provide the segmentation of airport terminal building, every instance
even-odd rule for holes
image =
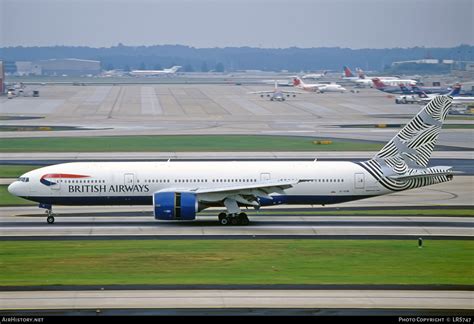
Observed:
[[[42,60],[37,62],[38,65],[41,66],[42,74],[45,75],[66,75],[70,76],[91,75],[98,75],[101,71],[100,61],[69,58],[68,58],[66,59],[58,59]]]
[[[22,61],[10,62],[5,70],[5,72],[12,75],[25,76],[35,75],[58,76],[86,76],[97,75],[101,73],[101,61],[72,58],[62,58],[60,59],[53,59],[33,61]]]

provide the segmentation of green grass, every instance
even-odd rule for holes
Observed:
[[[30,201],[11,195],[7,190],[8,185],[0,185],[0,206],[7,206],[28,205],[33,205],[37,204],[37,203]]]
[[[474,241],[425,241],[425,247],[420,249],[415,240],[121,240],[99,241],[0,241],[0,285],[100,285],[123,284],[406,284],[474,284]]]
[[[31,138],[13,138],[0,141],[0,152],[156,152],[163,151],[167,152],[184,151],[214,151],[218,152],[225,151],[341,151],[347,150],[354,151],[376,151],[381,149],[384,144],[357,141],[339,140],[333,140],[333,144],[325,145],[317,145],[312,142],[318,138],[290,136],[264,136],[242,135],[201,135],[197,136],[177,135],[164,135],[162,136],[125,136],[103,137],[65,137]]]
[[[16,178],[27,172],[40,167],[42,166],[32,165],[0,165],[0,178]]]

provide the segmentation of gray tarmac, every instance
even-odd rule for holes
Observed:
[[[136,84],[134,85],[97,85],[81,87],[68,85],[49,85],[41,86],[41,98],[21,97],[12,99],[0,98],[0,115],[9,117],[20,116],[45,117],[42,119],[2,120],[2,125],[38,125],[83,127],[96,129],[84,131],[50,131],[0,132],[0,138],[66,136],[179,134],[255,134],[309,136],[359,139],[364,140],[387,141],[397,132],[397,128],[341,128],[340,125],[374,124],[404,124],[422,108],[418,105],[396,105],[392,96],[373,89],[361,89],[359,93],[328,93],[322,94],[306,93],[282,102],[270,102],[268,99],[246,93],[251,91],[271,89],[270,85],[198,84]],[[438,144],[474,150],[473,132],[469,129],[444,129],[440,136]],[[464,124],[472,124],[472,120],[448,120],[447,123]]]
[[[252,222],[250,226],[232,226],[226,227],[218,226],[217,221],[201,220],[192,224],[160,223],[153,223],[149,221],[129,221],[125,224],[122,220],[112,219],[105,223],[84,219],[79,220],[61,219],[53,225],[46,224],[45,220],[35,223],[2,224],[0,231],[0,239],[6,240],[13,239],[24,239],[29,240],[37,238],[62,239],[74,238],[78,240],[83,239],[103,238],[114,239],[167,238],[194,239],[209,238],[230,239],[258,237],[273,238],[297,238],[338,237],[342,239],[358,237],[363,238],[405,238],[432,237],[439,238],[443,237],[456,238],[474,238],[474,224],[470,221],[463,220],[458,222],[444,219],[424,220],[393,218],[383,219],[377,218],[373,221],[361,221],[352,219],[338,222],[337,218],[331,221],[321,221],[317,218],[305,218],[299,217],[290,221],[261,220]]]
[[[247,290],[142,290],[56,291],[0,291],[0,310],[54,309],[58,310],[65,309],[69,310],[82,309],[132,309],[136,308],[171,309],[208,309],[271,308],[320,308],[325,309],[356,308],[384,309],[388,308],[403,309],[441,309],[470,310],[474,309],[473,299],[474,291],[411,290],[392,290],[388,291],[380,290]]]
[[[37,152],[19,153],[13,152],[0,154],[0,163],[6,163],[19,164],[23,163],[28,164],[32,162],[39,164],[51,161],[92,161],[119,160],[123,161],[130,160],[217,160],[238,160],[279,159],[284,160],[288,159],[295,160],[304,159],[308,160],[321,159],[342,159],[346,160],[357,159],[370,159],[378,152],[372,151],[365,151],[361,152],[357,151],[331,152],[327,151],[303,152],[286,152],[282,151],[262,152],[235,152],[229,151],[227,152]],[[431,154],[433,159],[474,159],[474,151],[435,151]]]

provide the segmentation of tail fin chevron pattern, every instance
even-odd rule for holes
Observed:
[[[450,167],[435,167],[427,168],[430,157],[439,135],[446,116],[451,106],[452,97],[448,96],[437,96],[432,100],[391,140],[370,160],[361,163],[361,165],[382,183],[386,187],[391,190],[403,190],[446,181],[450,180]]]
[[[401,157],[410,164],[414,162],[416,166],[421,166],[426,167],[442,127],[442,125],[451,105],[451,98],[447,96],[437,96],[429,103],[389,142],[382,149],[374,158],[387,159]]]

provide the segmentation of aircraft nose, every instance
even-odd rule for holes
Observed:
[[[20,195],[19,190],[20,192],[20,187],[19,189],[20,183],[19,185],[18,181],[16,181],[12,183],[8,186],[8,192],[13,195],[18,196]]]

